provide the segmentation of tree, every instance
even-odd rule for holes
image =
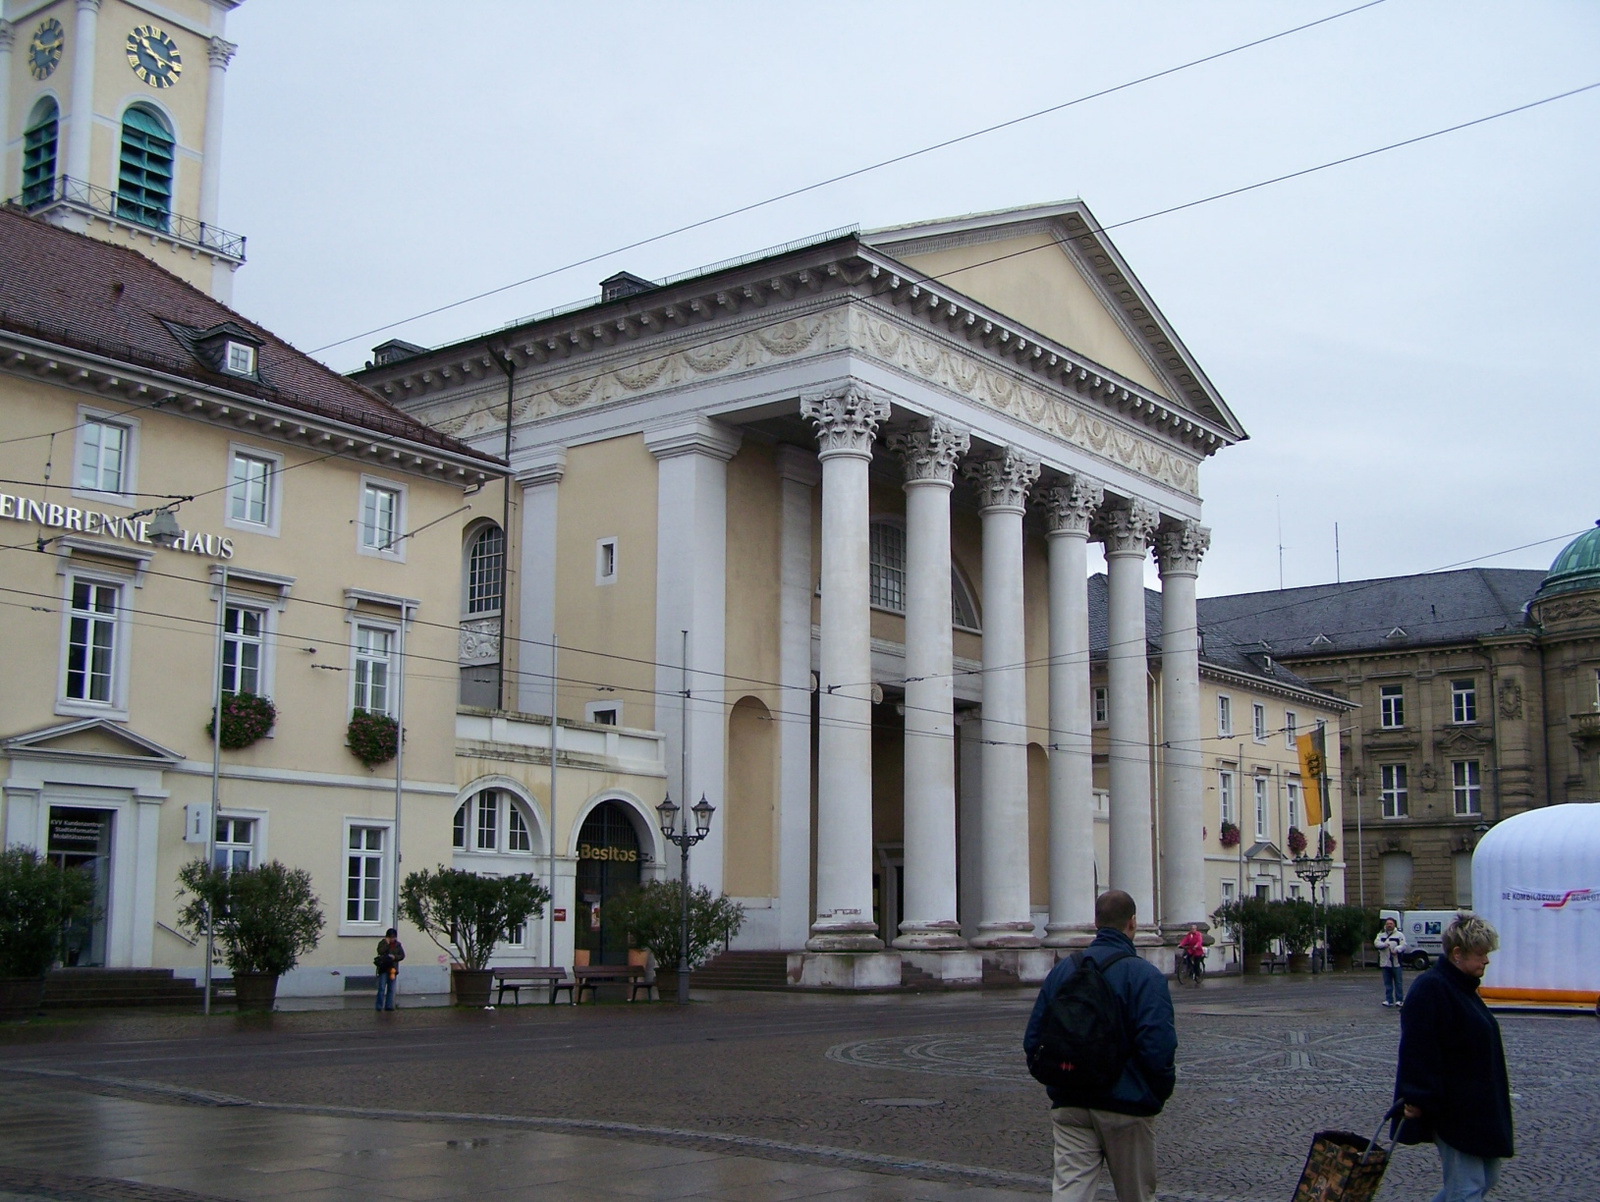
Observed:
[[[670,968],[678,966],[682,940],[682,897],[680,881],[647,881],[633,891],[606,901],[603,916],[607,924],[617,924],[629,932],[629,943],[652,951],[659,966]],[[743,926],[744,908],[724,895],[713,896],[706,885],[691,886],[689,901],[689,963],[692,968],[704,962],[714,950]]]
[[[15,846],[0,852],[0,978],[41,978],[59,956],[62,927],[95,914],[93,879],[81,869],[65,869],[30,848]]]
[[[550,892],[529,874],[492,877],[441,866],[408,874],[401,888],[401,914],[468,970],[485,970],[498,942],[508,938],[513,929],[543,915],[543,907],[550,899]]]
[[[226,962],[233,973],[260,973],[281,976],[294,968],[300,957],[318,946],[325,918],[308,871],[273,861],[255,868],[228,870],[195,858],[179,869],[180,899],[188,895],[178,915],[181,928],[197,937],[204,937],[209,921],[214,938],[221,943]]]

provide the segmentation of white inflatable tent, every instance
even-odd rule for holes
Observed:
[[[1600,997],[1600,803],[1568,803],[1525,812],[1500,822],[1484,835],[1474,852],[1472,868],[1474,910],[1498,930],[1501,947],[1492,957],[1479,994],[1492,1006],[1594,1007]]]

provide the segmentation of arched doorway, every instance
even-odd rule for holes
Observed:
[[[638,888],[641,876],[641,853],[637,831],[625,805],[608,800],[594,807],[580,827],[577,857],[574,946],[589,953],[591,964],[626,964],[628,931],[603,921],[604,902]]]

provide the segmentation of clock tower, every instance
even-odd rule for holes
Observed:
[[[90,236],[131,246],[225,303],[230,300],[233,274],[245,260],[245,238],[218,225],[224,85],[235,46],[224,38],[226,15],[243,0],[0,0],[0,200]]]

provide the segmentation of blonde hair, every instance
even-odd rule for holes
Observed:
[[[1471,913],[1461,911],[1444,931],[1442,937],[1444,953],[1447,960],[1456,949],[1468,954],[1486,954],[1497,949],[1499,945],[1499,937],[1494,927],[1485,920]]]

